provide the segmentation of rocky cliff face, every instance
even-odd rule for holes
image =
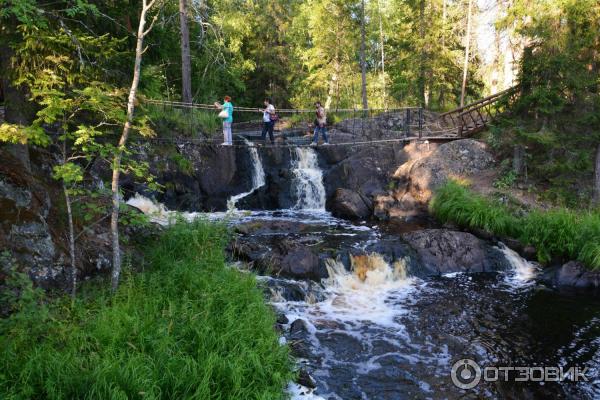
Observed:
[[[375,143],[358,145],[322,146],[315,148],[323,175],[323,182],[326,193],[326,208],[336,216],[351,219],[364,219],[374,216],[380,219],[413,216],[427,213],[427,205],[434,190],[450,178],[461,179],[477,176],[491,167],[495,162],[482,143],[468,138],[442,144],[414,143],[408,145],[398,142]],[[242,146],[233,148],[182,143],[159,146],[144,145],[138,149],[143,158],[150,163],[152,172],[164,187],[163,193],[149,193],[144,186],[127,177],[123,178],[123,187],[126,193],[138,192],[157,199],[171,209],[190,211],[225,211],[228,197],[251,190],[254,166],[248,148]],[[265,185],[238,202],[238,208],[271,210],[291,208],[295,203],[292,195],[294,147],[281,146],[257,148],[265,175]],[[348,132],[333,130],[332,135],[352,135]],[[381,127],[377,127],[377,135],[382,134]]]
[[[66,219],[64,202],[59,184],[50,177],[49,161],[45,160],[43,154],[32,150],[31,174],[22,168],[17,160],[4,149],[0,147],[0,251],[6,253],[0,259],[0,284],[8,270],[15,268],[28,274],[34,283],[43,288],[66,288],[68,279],[67,267],[70,263],[66,240]],[[81,233],[77,243],[77,260],[80,276],[88,276],[96,272],[110,269],[110,247],[106,224],[98,224],[89,230]]]

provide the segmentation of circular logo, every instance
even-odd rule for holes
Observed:
[[[472,389],[480,382],[482,374],[479,365],[474,360],[468,359],[461,359],[454,363],[451,370],[451,378],[454,385],[462,389]]]

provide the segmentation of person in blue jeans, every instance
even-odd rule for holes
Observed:
[[[271,103],[271,98],[264,98],[264,104],[265,108],[260,110],[263,114],[263,127],[261,137],[262,140],[265,141],[267,132],[268,132],[271,143],[274,144],[274,138],[273,134],[275,122],[276,115],[274,106]]]
[[[324,146],[329,144],[327,135],[326,120],[326,113],[324,109],[319,101],[315,102],[316,111],[316,115],[314,135],[313,140],[310,146],[316,146],[318,143],[319,133],[321,133],[323,138]]]
[[[233,106],[231,102],[231,96],[224,96],[224,102],[222,105],[216,101],[215,106],[219,109],[226,111],[228,115],[226,118],[223,118],[223,128],[224,142],[221,144],[224,146],[232,146],[232,134],[233,112]]]

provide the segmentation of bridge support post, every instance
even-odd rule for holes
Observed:
[[[411,113],[411,109],[409,108],[407,108],[405,117],[404,126],[405,136],[408,137],[410,136],[410,131]]]

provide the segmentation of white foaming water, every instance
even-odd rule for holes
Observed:
[[[376,341],[410,342],[410,338],[400,318],[408,314],[406,304],[411,302],[417,289],[417,279],[407,277],[406,265],[401,259],[390,266],[381,255],[374,253],[369,255],[351,256],[352,271],[347,271],[341,262],[330,259],[326,261],[329,278],[322,281],[324,298],[320,301],[310,301],[309,295],[305,301],[286,301],[282,299],[272,298],[273,305],[284,313],[290,322],[300,319],[306,322],[307,340],[311,343],[311,347],[322,359],[319,375],[331,367],[343,365],[349,368],[355,368],[357,373],[362,375],[383,368],[378,359],[388,356],[404,357],[399,353],[388,353],[350,362],[344,360],[342,356],[320,341],[333,337],[347,337],[364,344],[364,348],[370,348]],[[293,400],[307,399],[340,398],[336,393],[314,393],[296,385],[289,385],[288,390]]]
[[[381,326],[398,327],[394,318],[403,313],[397,305],[391,304],[389,300],[399,295],[403,296],[408,294],[414,286],[415,279],[407,277],[406,268],[403,261],[396,261],[391,267],[380,254],[352,256],[352,272],[347,271],[342,263],[327,259],[327,269],[330,277],[325,281],[326,291],[329,295],[326,301],[319,305],[320,311],[329,314],[336,319],[349,322],[358,321],[367,321]]]
[[[319,167],[317,153],[311,148],[304,148],[298,147],[294,149],[293,172],[294,176],[293,181],[293,189],[296,202],[294,209],[305,209],[325,211],[325,188],[323,184],[323,176],[322,171]]]
[[[257,189],[265,185],[265,174],[261,159],[255,146],[253,143],[244,138],[244,140],[248,146],[248,150],[252,161],[252,186],[251,190],[237,195],[232,196],[227,202],[227,209],[231,211],[236,210],[236,205],[239,200],[253,193]]]
[[[314,394],[312,390],[293,382],[290,382],[287,387],[287,391],[290,395],[292,400],[326,400],[322,397]]]
[[[168,210],[163,204],[154,201],[137,193],[125,203],[136,208],[137,208],[150,218],[151,221],[162,225],[167,225],[173,222],[178,216],[188,221],[191,221],[201,216],[201,213],[191,212],[176,212]]]
[[[326,261],[329,278],[323,281],[325,300],[318,302],[305,301],[301,302],[279,302],[274,298],[274,303],[280,307],[288,316],[291,321],[300,317],[312,325],[318,326],[324,321],[335,321],[339,323],[357,326],[365,323],[402,330],[402,326],[396,322],[396,318],[406,312],[398,304],[403,298],[408,298],[415,288],[416,279],[407,277],[404,261],[397,261],[391,266],[378,254],[351,256],[353,271],[347,271],[341,262],[330,259]]]
[[[499,249],[504,255],[507,260],[511,265],[513,269],[510,271],[505,280],[510,285],[519,287],[532,285],[539,271],[537,267],[523,258],[517,253],[508,247],[504,243],[500,243]]]

